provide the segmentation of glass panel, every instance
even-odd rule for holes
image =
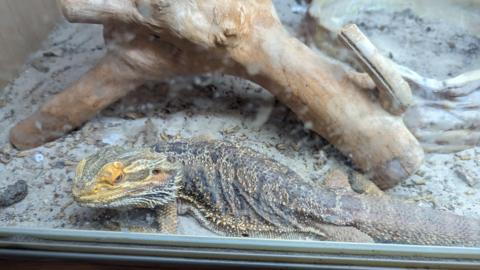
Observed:
[[[47,1],[38,8],[44,21],[32,22],[24,15],[7,20],[19,34],[0,26],[0,40],[7,49],[0,53],[0,60],[31,51],[23,66],[0,67],[6,86],[0,91],[1,143],[0,153],[1,227],[73,229],[157,233],[201,236],[282,239],[472,247],[480,247],[480,109],[480,38],[478,1],[358,1],[344,0],[282,1],[256,0],[234,1],[162,1],[154,0],[70,1],[59,1],[63,15],[49,35],[33,37],[43,25],[47,30],[57,16],[54,5]],[[0,12],[26,14],[26,6],[7,0]],[[21,69],[13,80],[6,71]]]

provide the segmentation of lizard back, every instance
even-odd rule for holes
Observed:
[[[154,149],[175,159],[183,165],[183,179],[178,197],[182,202],[187,204],[187,209],[206,227],[222,235],[235,236],[256,236],[276,238],[296,238],[300,236],[326,240],[363,241],[369,239],[380,242],[390,242],[416,244],[480,246],[480,220],[422,207],[386,197],[374,197],[358,194],[346,189],[330,188],[303,179],[291,169],[249,148],[223,141],[182,141],[157,144]]]

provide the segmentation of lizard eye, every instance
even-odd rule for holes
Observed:
[[[157,175],[161,173],[162,171],[159,169],[154,169],[153,171],[152,169],[152,174],[155,175]]]
[[[114,180],[114,183],[118,183],[118,182],[123,180],[123,178],[124,178],[122,174],[118,175]]]

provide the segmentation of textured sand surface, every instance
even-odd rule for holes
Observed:
[[[59,25],[44,44],[41,50],[33,54],[20,75],[7,86],[0,94],[0,188],[19,180],[26,180],[30,191],[23,201],[6,208],[0,208],[0,226],[126,230],[134,230],[138,226],[154,223],[154,213],[148,210],[121,211],[86,209],[78,206],[72,200],[70,191],[75,165],[84,156],[95,153],[97,148],[108,145],[142,146],[152,135],[159,139],[202,137],[235,140],[260,151],[292,168],[307,180],[320,181],[325,172],[336,166],[345,166],[349,163],[330,145],[318,136],[308,131],[295,115],[275,100],[268,92],[248,82],[217,74],[192,78],[182,78],[162,83],[144,86],[101,113],[77,131],[44,146],[20,153],[8,145],[8,130],[16,123],[36,110],[40,104],[75,80],[96,63],[105,52],[99,26],[63,23]],[[480,147],[455,154],[428,155],[425,164],[417,174],[400,186],[388,192],[390,195],[416,201],[423,205],[430,206],[480,218],[480,197],[479,186]],[[279,13],[292,32],[298,32],[299,23],[306,10],[305,6],[299,5],[294,1],[275,1],[278,5]],[[185,234],[206,235],[210,234],[189,218],[181,217],[179,233]],[[157,130],[146,130],[144,123],[151,118]],[[470,174],[473,180],[471,186],[464,181],[465,174]]]

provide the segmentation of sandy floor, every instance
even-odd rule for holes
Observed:
[[[154,223],[153,211],[123,211],[97,210],[81,208],[72,201],[70,191],[76,163],[85,156],[94,153],[100,147],[113,144],[140,146],[144,144],[148,132],[144,128],[145,121],[150,118],[158,129],[154,135],[160,140],[206,136],[210,138],[236,140],[288,165],[306,179],[320,181],[325,172],[333,166],[346,166],[343,157],[320,137],[306,130],[293,113],[280,104],[266,91],[248,82],[218,74],[192,78],[184,78],[153,85],[146,85],[101,113],[77,131],[44,146],[28,151],[18,152],[8,144],[8,131],[13,125],[33,112],[52,95],[59,92],[70,83],[76,80],[105,53],[99,26],[60,23],[39,51],[33,54],[21,74],[0,93],[0,188],[22,179],[28,183],[28,194],[24,200],[9,207],[0,208],[0,226],[97,229],[118,230],[134,230],[136,225],[141,226]],[[391,195],[418,202],[423,205],[453,211],[465,215],[480,217],[480,195],[479,188],[480,147],[451,155],[430,154],[420,171],[401,185],[387,192]],[[294,32],[306,8],[298,5],[294,1],[278,1],[282,18]],[[179,234],[210,234],[188,218],[181,218]],[[463,179],[466,172],[474,180],[467,184]]]

